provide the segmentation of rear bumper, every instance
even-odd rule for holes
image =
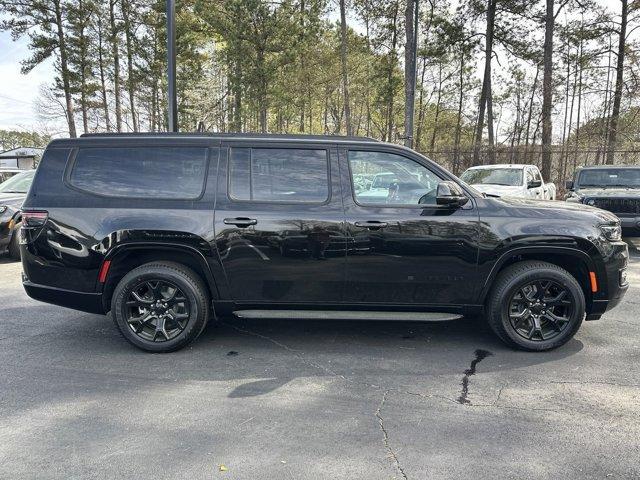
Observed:
[[[23,274],[23,286],[28,296],[36,300],[81,311],[98,314],[105,314],[102,302],[102,293],[92,293],[80,292],[45,286],[33,283],[27,280]]]

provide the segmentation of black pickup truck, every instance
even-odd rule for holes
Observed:
[[[574,181],[567,182],[568,193],[566,199],[570,202],[577,202],[607,210],[613,213],[620,218],[624,236],[640,236],[640,166],[594,166],[583,168],[576,173]]]

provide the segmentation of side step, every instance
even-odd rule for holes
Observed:
[[[257,310],[242,310],[234,311],[233,314],[239,318],[260,319],[296,319],[337,320],[368,320],[401,321],[438,322],[457,320],[463,317],[462,315],[447,313],[423,312],[397,312],[375,311],[339,311],[317,310]]]

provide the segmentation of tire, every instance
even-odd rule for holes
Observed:
[[[585,315],[585,298],[584,293],[577,280],[568,272],[555,264],[539,261],[523,261],[510,266],[498,275],[486,304],[486,319],[494,333],[509,346],[528,351],[544,351],[554,349],[568,342],[579,329]],[[535,299],[542,290],[543,299]],[[561,296],[562,291],[566,292]]]
[[[195,340],[203,331],[209,319],[211,311],[209,293],[202,279],[191,269],[181,264],[170,262],[154,262],[137,267],[125,275],[115,288],[111,303],[111,311],[113,319],[125,339],[140,349],[152,352],[170,352],[179,350]],[[155,298],[161,298],[160,303],[164,302],[164,309]],[[173,306],[167,307],[171,302],[175,302]],[[137,323],[135,318],[142,318]],[[157,307],[162,310],[153,310]]]
[[[21,257],[19,245],[19,230],[21,226],[21,223],[17,223],[14,227],[12,234],[12,237],[8,246],[8,252],[11,258],[20,261]]]

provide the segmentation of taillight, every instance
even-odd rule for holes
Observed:
[[[23,211],[21,216],[22,218],[22,224],[24,228],[38,228],[43,226],[46,222],[48,218],[48,211]]]

